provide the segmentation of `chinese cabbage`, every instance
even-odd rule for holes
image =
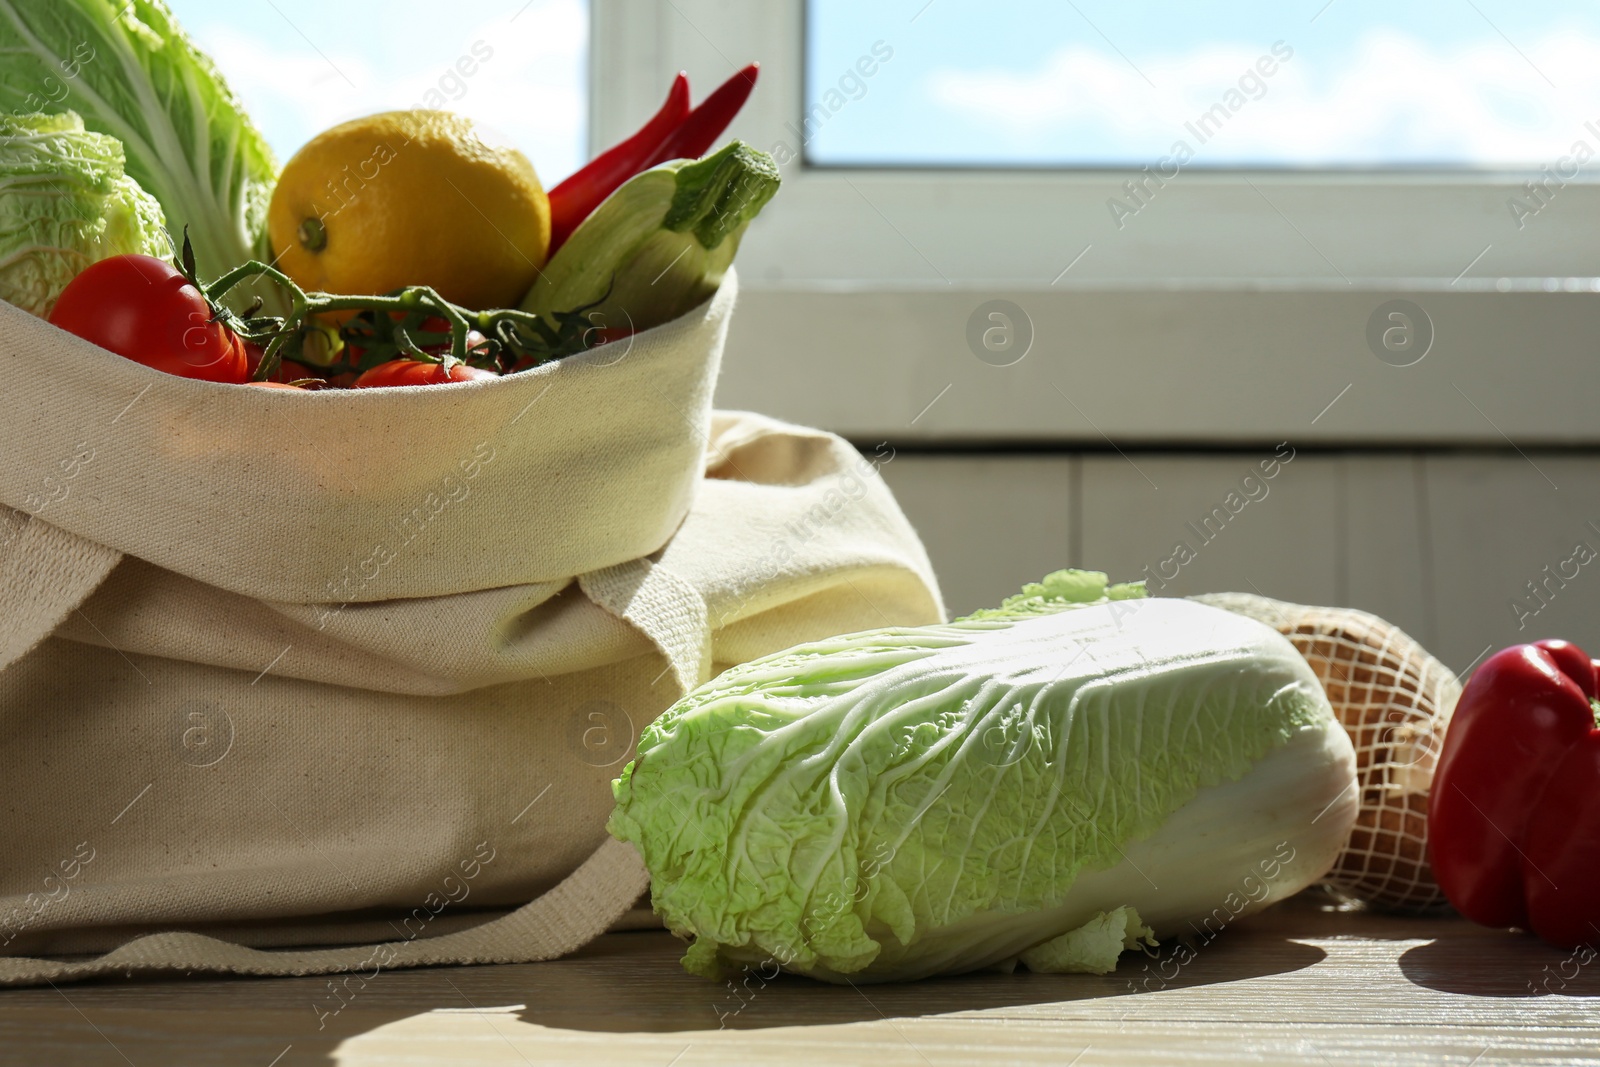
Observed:
[[[277,168],[270,149],[210,60],[194,46],[161,0],[0,0],[0,110],[10,113],[76,110],[89,130],[114,136],[124,147],[127,173],[162,206],[175,246],[187,225],[198,263],[207,274],[215,276],[251,258],[270,259],[265,240],[265,214]]]
[[[172,254],[159,205],[123,172],[123,151],[115,138],[86,131],[77,114],[0,117],[0,299],[41,317],[47,316],[64,287],[87,265],[112,255],[135,252],[164,258]]]
[[[1314,675],[1287,639],[1256,621],[1179,599],[1139,599],[1139,586],[1110,587],[1097,572],[1060,572],[996,609],[943,625],[881,629],[814,642],[732,668],[682,699],[642,733],[636,758],[616,781],[611,833],[637,845],[651,873],[653,905],[671,930],[694,939],[684,964],[702,975],[769,960],[824,980],[884,981],[975,969],[1094,959],[1092,933],[1050,944],[1126,907],[1125,930],[1168,936],[1254,910],[1314,882],[1332,862],[1355,816],[1353,752]]]

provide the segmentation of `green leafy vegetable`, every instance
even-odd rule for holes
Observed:
[[[81,118],[71,112],[59,115],[39,114],[0,118],[0,299],[45,318],[63,289],[82,269],[102,258],[125,253],[141,253],[162,257],[172,254],[160,206],[123,172],[123,147],[112,137],[85,131]]]
[[[1310,884],[1330,866],[1355,816],[1353,749],[1311,670],[1283,636],[1256,621],[1179,599],[1143,599],[1139,586],[1112,586],[1097,572],[1059,572],[997,609],[944,625],[876,630],[814,642],[733,668],[684,698],[642,733],[636,758],[616,781],[611,833],[637,845],[651,873],[654,907],[674,932],[694,939],[684,965],[702,975],[769,961],[827,980],[895,980],[1021,963],[1046,969],[1094,969],[1115,942],[1226,922]]]
[[[588,216],[545,266],[520,306],[555,321],[558,313],[591,306],[590,319],[596,326],[640,331],[682,316],[717,290],[733,260],[746,227],[778,190],[779,172],[769,155],[736,140],[704,159],[671,161],[632,177]]]
[[[1154,931],[1142,925],[1136,909],[1124,906],[1109,913],[1102,912],[1080,927],[1022,952],[1018,960],[1031,971],[1046,973],[1076,973],[1105,974],[1113,971],[1121,952],[1143,946],[1155,947]]]
[[[268,146],[207,57],[194,47],[161,0],[0,0],[0,110],[11,113],[76,110],[88,129],[116,137],[125,149],[127,173],[160,203],[174,242],[187,224],[201,266],[215,273],[252,258],[269,258],[265,241],[265,214],[277,168]]]

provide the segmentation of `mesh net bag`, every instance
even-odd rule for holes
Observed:
[[[1333,709],[1347,729],[1355,749],[1360,806],[1357,821],[1326,882],[1335,890],[1375,907],[1402,912],[1424,912],[1448,907],[1427,863],[1427,810],[1429,790],[1443,734],[1462,688],[1453,673],[1401,630],[1375,615],[1352,609],[1303,606],[1249,594],[1220,593],[1195,596],[1191,599],[1260,620],[1282,632],[1303,655],[1323,685]]]

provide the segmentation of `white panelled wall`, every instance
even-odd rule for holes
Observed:
[[[1268,481],[1257,466],[1274,455],[1266,449],[1202,453],[900,454],[880,469],[928,547],[952,616],[992,603],[1052,569],[1070,565],[1105,570],[1116,580],[1151,575],[1163,594],[1242,590],[1309,604],[1347,605],[1375,612],[1405,629],[1454,670],[1462,672],[1487,649],[1548,636],[1563,636],[1600,655],[1600,562],[1578,546],[1600,549],[1600,455],[1542,452],[1299,452]]]

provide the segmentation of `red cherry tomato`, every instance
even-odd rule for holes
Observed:
[[[360,375],[354,382],[355,388],[442,384],[477,379],[499,377],[495,372],[457,363],[446,373],[443,364],[404,359],[398,359],[379,364]]]
[[[310,379],[324,379],[325,375],[295,361],[283,360],[280,364],[279,369],[273,380],[287,383]]]
[[[249,378],[247,346],[229,329],[213,319],[206,297],[171,264],[150,256],[126,254],[98,261],[77,275],[62,293],[48,319],[55,325],[122,356],[170,374],[218,382],[241,383]]]
[[[441,316],[427,316],[416,327],[418,333],[450,334],[451,330],[450,322]],[[359,367],[365,358],[366,347],[356,344],[346,344],[343,359],[352,366]],[[466,338],[466,345],[469,352],[479,353],[484,349],[487,339],[483,333],[476,329],[469,329]],[[421,345],[422,350],[431,354],[442,356],[450,350],[451,344],[447,341],[442,343],[432,343]],[[402,312],[390,312],[391,318],[398,321],[404,317]]]
[[[439,316],[429,316],[423,320],[419,328],[421,332],[450,334],[451,326],[448,320]],[[480,350],[484,346],[487,339],[482,332],[474,328],[469,328],[466,337],[466,347],[469,352]],[[450,350],[450,342],[422,345],[423,351],[441,356]]]
[[[307,379],[323,379],[324,375],[300,363],[290,360],[280,359],[277,371],[269,381],[276,383],[288,383]],[[253,381],[264,352],[258,345],[247,343],[247,377],[252,380],[246,384],[266,384]]]
[[[591,347],[596,347],[624,339],[632,335],[634,331],[631,327],[623,326],[608,327],[600,326],[594,326],[585,332],[585,338]]]

